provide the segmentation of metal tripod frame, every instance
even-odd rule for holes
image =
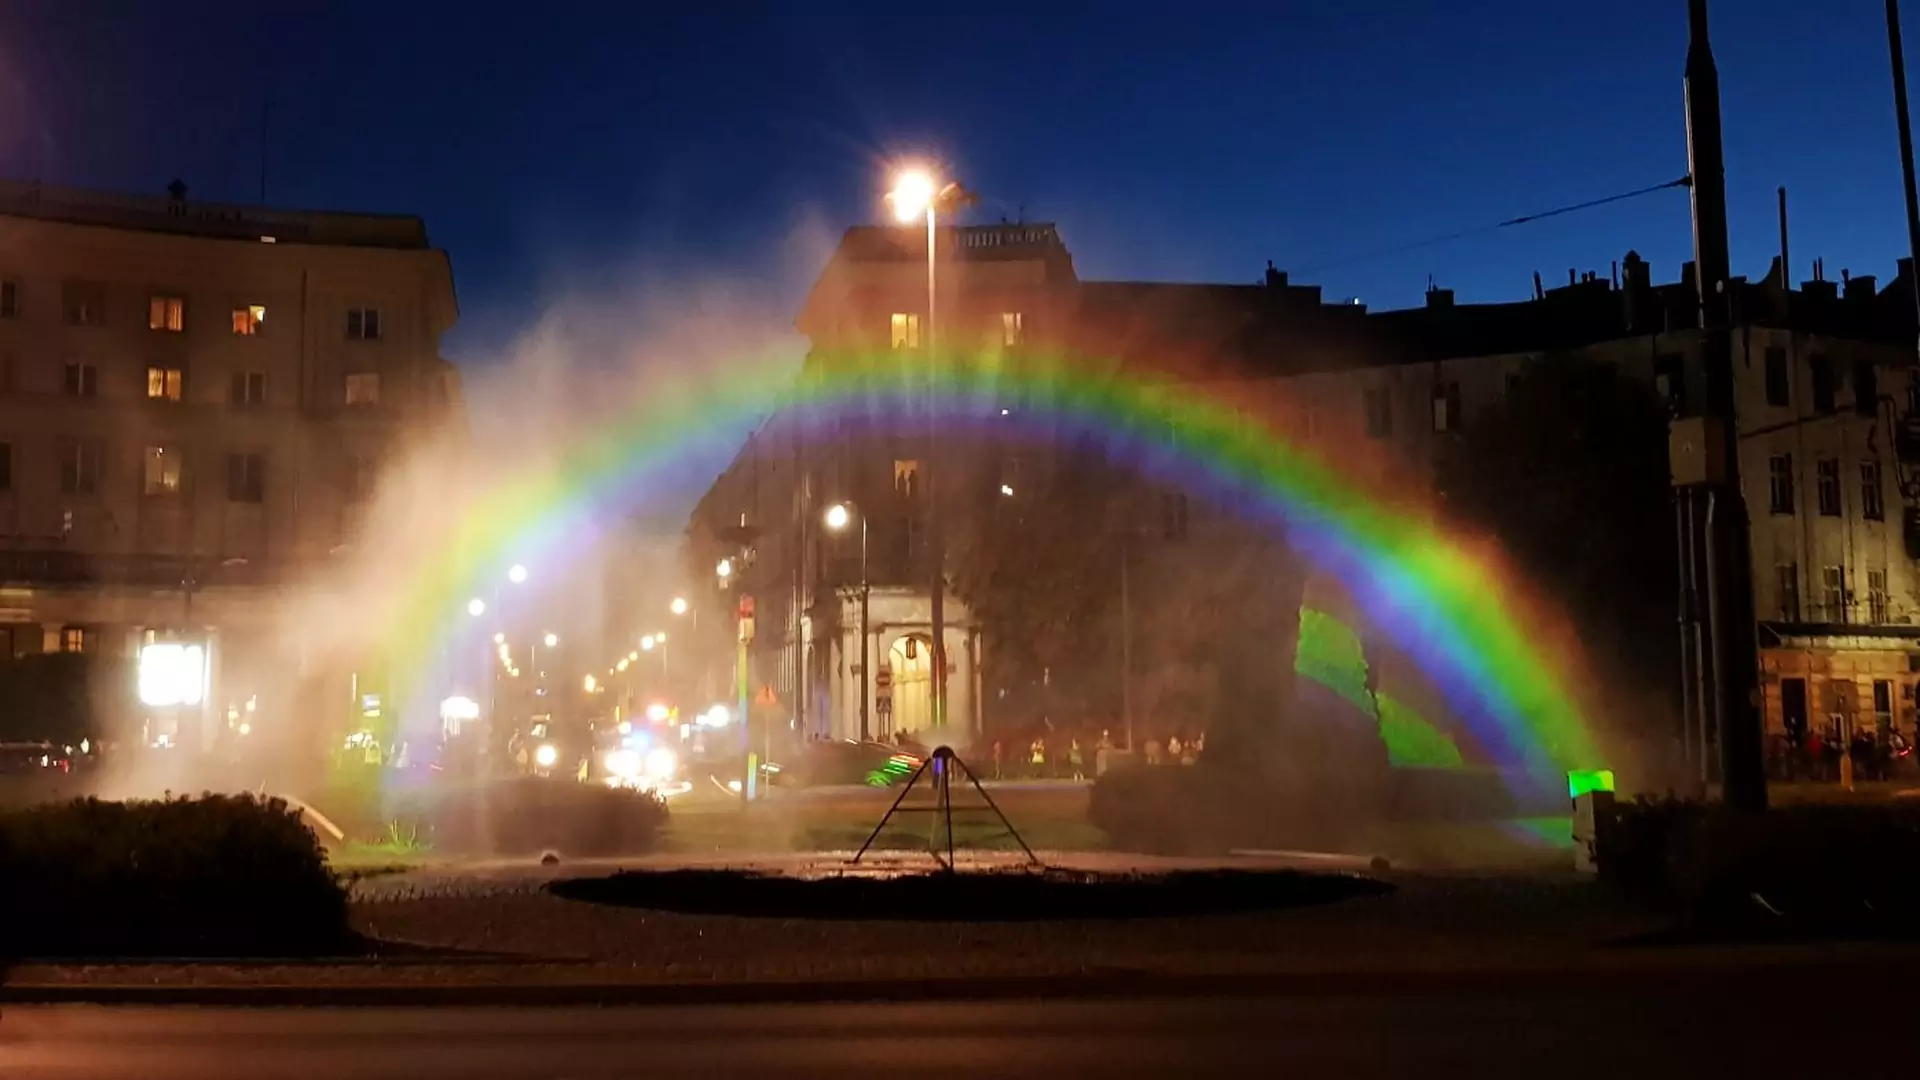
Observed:
[[[960,813],[986,811],[994,814],[1026,855],[1031,865],[1044,866],[981,784],[973,772],[949,746],[940,746],[915,771],[850,863],[857,864],[896,813],[926,812],[935,815],[929,835],[929,852],[946,872],[955,873],[953,830],[953,815],[956,811],[951,798],[952,773],[957,768],[984,800],[985,807],[959,807]],[[903,807],[902,803],[930,768],[936,797],[933,806]],[[939,831],[944,823],[945,853],[943,857],[939,847]]]

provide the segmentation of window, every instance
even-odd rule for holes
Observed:
[[[149,330],[178,333],[184,331],[184,311],[185,301],[183,297],[175,296],[154,295],[149,298]]]
[[[1853,366],[1854,406],[1856,415],[1870,418],[1877,415],[1878,405],[1878,389],[1877,370],[1871,359],[1856,359]]]
[[[96,493],[99,488],[102,453],[100,443],[90,440],[74,440],[63,443],[60,464],[60,490],[63,494],[76,495],[90,495]]]
[[[1022,344],[1024,332],[1022,312],[1003,312],[1000,317],[1001,321],[1001,343],[1003,347],[1014,347]]]
[[[1456,382],[1447,382],[1437,388],[1434,398],[1434,431],[1439,432],[1459,432],[1462,426],[1460,385]]]
[[[896,350],[918,348],[920,344],[920,317],[915,313],[893,313],[890,318],[890,347]]]
[[[1874,680],[1873,685],[1873,701],[1876,731],[1881,737],[1892,733],[1894,721],[1893,712],[1893,682],[1889,680]]]
[[[380,403],[380,375],[376,373],[350,373],[345,376],[345,403],[349,406],[374,406]]]
[[[380,313],[377,308],[352,308],[347,311],[346,337],[351,340],[377,340],[381,338],[381,328]]]
[[[1889,623],[1889,598],[1887,584],[1887,572],[1883,569],[1867,571],[1868,585],[1869,623],[1873,625],[1885,625]]]
[[[1369,388],[1363,391],[1363,406],[1365,417],[1366,430],[1369,437],[1380,439],[1389,438],[1392,434],[1392,413],[1389,393],[1386,388]]]
[[[1810,358],[1810,367],[1814,407],[1816,412],[1824,414],[1833,412],[1835,408],[1835,397],[1837,389],[1834,369],[1831,359],[1824,354],[1817,354]]]
[[[150,366],[147,370],[147,388],[146,395],[149,400],[161,400],[175,402],[182,400],[183,392],[184,374],[181,369]]]
[[[228,501],[248,503],[260,503],[264,501],[265,460],[263,455],[255,453],[229,453],[227,458]]]
[[[70,626],[61,628],[60,635],[60,651],[64,653],[83,653],[88,651],[88,632],[83,628]]]
[[[265,305],[248,305],[234,308],[231,314],[231,325],[232,333],[237,336],[254,336],[259,334],[264,323],[266,312]]]
[[[95,282],[69,281],[63,283],[63,310],[67,324],[82,326],[104,326],[106,322],[106,289],[103,283]]]
[[[918,460],[896,459],[894,463],[894,486],[897,493],[904,497],[912,497],[918,492]]]
[[[0,443],[0,491],[10,491],[12,487],[12,447],[10,443]]]
[[[1845,610],[1846,604],[1844,570],[1842,566],[1823,566],[1822,579],[1821,615],[1825,621],[1836,622],[1845,621]]]
[[[183,454],[176,448],[157,446],[147,446],[144,451],[143,466],[143,491],[147,496],[177,495],[181,489]]]
[[[1792,455],[1775,455],[1769,459],[1769,478],[1770,512],[1777,515],[1791,515],[1795,513],[1795,499],[1793,461]]]
[[[1837,459],[1823,459],[1816,462],[1816,483],[1818,512],[1820,516],[1837,517],[1842,514],[1839,463]]]
[[[1863,518],[1874,521],[1884,520],[1884,506],[1880,467],[1877,461],[1863,461],[1860,466],[1861,492],[1861,510]]]
[[[234,372],[231,377],[230,402],[238,406],[257,406],[265,403],[265,374],[261,372]]]
[[[1669,353],[1654,357],[1653,369],[1656,392],[1666,404],[1670,416],[1681,417],[1688,414],[1688,406],[1683,355]]]
[[[1784,563],[1776,566],[1776,582],[1779,617],[1786,622],[1800,622],[1801,614],[1797,563]]]
[[[63,385],[64,393],[70,397],[97,397],[98,372],[96,367],[89,363],[78,361],[69,361],[64,366],[64,378]]]
[[[1765,387],[1766,401],[1769,406],[1786,407],[1791,406],[1791,382],[1787,350],[1782,347],[1770,347],[1765,350]]]
[[[1185,493],[1164,493],[1161,497],[1161,511],[1163,535],[1166,540],[1179,540],[1186,538],[1189,521],[1188,501]]]
[[[18,317],[20,313],[20,283],[11,279],[0,279],[0,318],[11,318]]]

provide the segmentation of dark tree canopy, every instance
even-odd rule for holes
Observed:
[[[1440,487],[1449,515],[1498,538],[1520,570],[1574,621],[1599,673],[1670,693],[1675,681],[1672,661],[1678,572],[1667,455],[1667,412],[1652,388],[1607,362],[1551,355],[1531,363],[1510,385],[1506,398],[1472,418],[1462,439],[1440,456]]]

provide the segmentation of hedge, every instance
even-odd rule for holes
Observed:
[[[1920,805],[1806,805],[1777,808],[1757,815],[1675,798],[1643,799],[1615,805],[1599,832],[1599,872],[1603,879],[1635,896],[1670,908],[1694,924],[1736,931],[1763,930],[1832,937],[1913,935],[1920,908]]]
[[[288,957],[336,954],[353,946],[345,895],[312,831],[282,801],[245,795],[209,795],[152,802],[109,802],[90,798],[0,814],[0,889],[4,889],[6,918],[0,921],[0,956],[84,958],[138,956],[217,957]]]

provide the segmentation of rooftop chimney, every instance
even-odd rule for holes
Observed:
[[[1870,302],[1877,295],[1875,275],[1850,276],[1845,282],[1843,295],[1848,301],[1858,303]]]

